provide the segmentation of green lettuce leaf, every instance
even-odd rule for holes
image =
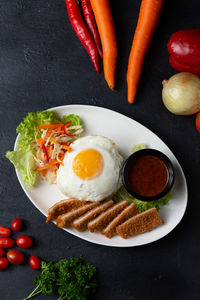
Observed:
[[[83,126],[83,122],[81,121],[80,117],[74,114],[71,114],[66,116],[65,114],[62,118],[62,122],[64,123],[69,122],[73,123],[69,126]],[[71,130],[70,134],[71,133],[72,134],[77,130]],[[80,137],[80,133],[79,135],[76,135],[76,137]]]
[[[148,148],[147,147],[147,145],[143,143],[139,143],[141,144],[136,144],[132,147],[131,152],[132,153],[134,153],[140,150]]]
[[[33,186],[34,185],[36,181],[38,176],[38,172],[35,172],[34,169],[35,162],[34,157],[34,150],[30,145],[24,153],[24,150],[11,151],[7,151],[6,156],[14,165],[19,172],[21,178],[24,183],[28,188]]]
[[[55,111],[37,111],[39,112],[28,113],[28,115],[24,118],[23,122],[20,123],[17,128],[17,133],[21,135],[17,144],[17,149],[20,150],[25,150],[26,147],[29,147],[30,143],[41,136],[41,131],[36,126],[48,124],[53,124],[57,123],[61,121],[58,115]]]
[[[62,116],[62,120],[54,110],[49,110],[47,111],[41,111],[29,113],[19,125],[17,128],[17,133],[20,134],[16,147],[16,151],[8,151],[5,156],[12,162],[18,171],[24,183],[28,188],[33,187],[36,182],[38,176],[38,172],[34,171],[35,160],[34,159],[35,152],[34,148],[30,146],[31,142],[41,137],[41,130],[37,129],[37,126],[48,124],[55,124],[55,123],[71,121],[73,125],[83,125],[81,120],[80,120],[79,116],[73,114],[66,116]]]
[[[120,202],[118,201],[124,200],[128,201],[130,203],[135,203],[139,211],[140,212],[144,211],[150,208],[155,207],[159,212],[161,206],[168,204],[168,203],[172,197],[172,193],[170,192],[163,197],[155,201],[147,201],[149,202],[139,200],[130,195],[125,188],[126,187],[121,187],[118,191],[113,197],[113,200],[116,202]]]
[[[71,122],[73,126],[79,126],[79,125],[83,126],[83,123],[78,115],[72,114],[68,115],[66,117],[66,115],[62,117],[62,123]]]

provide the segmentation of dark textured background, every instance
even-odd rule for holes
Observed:
[[[97,76],[85,50],[74,33],[68,19],[64,0],[0,0],[0,142],[0,191],[1,197],[0,224],[9,226],[13,218],[20,217],[25,220],[26,225],[23,232],[32,235],[35,239],[35,246],[25,253],[37,255],[46,260],[57,260],[64,257],[78,256],[82,253],[84,258],[89,260],[98,268],[99,290],[92,299],[143,300],[170,300],[200,300],[200,274],[199,255],[200,251],[199,194],[200,135],[195,128],[194,116],[187,117],[175,116],[169,113],[164,107],[161,100],[161,82],[175,73],[168,63],[167,41],[174,31],[185,28],[200,27],[199,13],[200,5],[199,0],[167,0],[163,13],[146,58],[135,105],[128,105],[126,98],[126,73],[128,57],[139,10],[140,1],[111,1],[118,42],[118,58],[116,76],[117,88],[115,92],[109,90],[102,75]],[[145,246],[125,249],[113,248],[95,245],[79,239],[57,228],[54,224],[45,225],[45,217],[33,206],[20,187],[13,167],[5,157],[6,150],[12,149],[16,136],[16,127],[25,115],[29,112],[66,104],[87,104],[105,107],[115,110],[135,119],[151,129],[165,141],[179,160],[185,172],[189,190],[189,199],[187,211],[181,223],[165,238]],[[0,300],[21,300],[33,289],[32,281],[37,272],[30,269],[27,262],[20,266],[10,266],[9,269],[0,273]],[[56,299],[56,296],[41,296],[36,299]]]

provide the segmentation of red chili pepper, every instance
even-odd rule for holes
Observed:
[[[101,58],[103,58],[103,54],[101,49],[99,36],[95,22],[93,14],[92,9],[90,2],[90,0],[81,0],[81,4],[84,17],[90,33],[94,40],[99,54]]]
[[[167,45],[170,56],[169,62],[173,68],[181,72],[188,72],[200,75],[200,29],[188,29],[186,30],[182,30],[178,31],[173,34],[172,35]]]
[[[69,134],[67,131],[67,127],[73,123],[69,122],[66,122],[63,126],[64,133],[68,136],[70,137],[77,136],[74,134]]]
[[[42,144],[42,149],[44,153],[47,163],[49,162],[49,157],[46,146],[44,145],[46,144]]]
[[[93,40],[85,25],[84,21],[81,15],[81,13],[79,9],[79,4],[78,6],[77,0],[65,0],[67,8],[70,21],[75,32],[81,42],[87,51],[92,61],[96,71],[98,73],[100,72],[99,65],[99,60],[97,48],[94,41]]]

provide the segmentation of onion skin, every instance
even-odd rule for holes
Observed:
[[[174,75],[168,80],[163,80],[163,85],[162,96],[163,102],[167,109],[174,114],[179,115],[191,115],[196,113],[200,111],[200,78],[194,74],[185,72],[181,72]]]

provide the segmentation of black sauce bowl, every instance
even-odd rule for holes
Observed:
[[[157,200],[166,195],[171,189],[173,185],[175,176],[174,168],[170,159],[163,153],[157,150],[153,149],[141,149],[143,150],[139,150],[128,157],[124,163],[122,169],[122,180],[123,184],[128,192],[134,197],[140,200],[145,201],[152,201]],[[130,166],[134,159],[145,155],[150,155],[159,158],[165,165],[167,169],[168,173],[168,179],[167,183],[165,187],[160,193],[153,196],[148,196],[140,195],[133,190],[133,188],[130,183],[129,178],[129,172]]]

